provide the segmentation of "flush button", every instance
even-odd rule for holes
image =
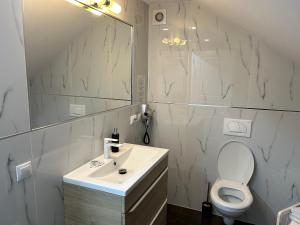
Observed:
[[[85,116],[86,114],[86,107],[85,105],[71,104],[70,104],[69,108],[70,116],[74,117],[78,117]]]
[[[225,118],[224,121],[223,133],[226,135],[236,136],[247,137],[251,137],[252,120],[245,120],[235,119]]]
[[[23,164],[16,166],[16,172],[17,178],[17,182],[21,182],[23,180],[32,176],[32,170],[31,161],[27,162]]]

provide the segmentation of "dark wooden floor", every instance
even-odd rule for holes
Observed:
[[[168,205],[168,225],[223,225],[223,221],[221,217],[215,216],[212,217],[208,219],[209,218],[202,218],[201,212],[194,210],[184,208],[172,205]],[[241,222],[235,222],[235,225],[249,225],[249,224]]]

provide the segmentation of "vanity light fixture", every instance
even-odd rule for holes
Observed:
[[[120,5],[117,3],[113,1],[109,0],[65,0],[68,1],[70,3],[79,7],[81,7],[94,14],[98,16],[100,16],[104,13],[109,12],[113,12],[111,13],[117,14],[121,13],[122,9]]]
[[[198,28],[194,26],[190,28],[193,30],[196,30]]]
[[[102,12],[94,8],[87,5],[88,1],[86,0],[65,0],[68,2],[76,6],[83,8],[89,12],[95,15],[100,16],[103,14]]]
[[[210,42],[210,40],[211,39],[208,38],[204,39],[204,42]]]
[[[105,11],[106,10],[113,12],[115,14],[120,14],[122,10],[122,8],[119,4],[114,1],[108,0],[91,0],[91,4],[89,4],[95,7]]]
[[[118,3],[114,2],[112,2],[109,8],[110,10],[116,14],[120,14],[122,10],[122,8]]]

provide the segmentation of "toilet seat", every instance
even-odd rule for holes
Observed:
[[[252,194],[251,193],[247,185],[244,185],[238,182],[229,180],[225,180],[221,179],[216,181],[211,190],[211,199],[216,206],[220,208],[226,208],[226,210],[236,210],[234,211],[242,210],[242,211],[248,208],[252,204],[253,200]],[[241,201],[237,203],[233,203],[228,201],[223,200],[221,197],[222,194],[220,193],[223,188],[226,192],[226,189],[230,190],[230,195],[235,197],[241,200]]]
[[[218,171],[220,179],[231,180],[236,181],[241,183],[247,185],[251,178],[253,174],[254,170],[254,158],[252,152],[248,146],[241,142],[235,141],[230,141],[222,146],[218,156]]]

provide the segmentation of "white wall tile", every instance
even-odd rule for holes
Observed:
[[[1,78],[0,87],[0,137],[4,137],[20,133],[30,131],[29,108],[28,101],[27,88],[26,71],[24,49],[22,14],[22,0],[5,0],[1,3],[6,7],[1,7],[0,12],[1,17],[0,22],[1,37],[0,46],[1,51],[0,58],[0,80]]]
[[[148,94],[150,102],[177,103],[185,103],[232,106],[239,107],[272,109],[291,110],[300,110],[299,98],[296,93],[300,84],[298,80],[299,74],[299,65],[283,55],[267,46],[263,41],[259,40],[252,34],[218,17],[194,1],[163,2],[155,2],[150,4],[149,13],[149,72]],[[167,25],[153,26],[151,20],[154,9],[167,9]],[[163,38],[176,38],[186,40],[187,44],[183,46],[169,46],[162,43]]]
[[[32,142],[32,146],[34,177],[34,181],[36,194],[38,225],[48,225],[50,221],[55,224],[63,224],[64,218],[63,193],[63,176],[69,172],[98,156],[103,153],[103,138],[111,136],[113,128],[118,128],[120,135],[120,142],[137,143],[141,143],[141,135],[143,131],[141,124],[129,125],[129,116],[140,108],[137,106],[129,106],[124,108],[73,121],[73,122],[63,124],[35,131],[31,133]]]
[[[298,141],[300,113],[262,110],[236,109],[225,107],[203,106],[194,106],[183,104],[170,104],[154,103],[150,106],[155,109],[154,122],[151,130],[152,144],[157,147],[162,147],[171,149],[169,164],[170,171],[169,176],[169,203],[201,210],[201,203],[206,199],[207,182],[213,182],[218,178],[217,163],[218,154],[222,146],[226,143],[233,140],[242,142],[249,146],[255,156],[255,172],[250,183],[250,189],[255,197],[253,207],[240,219],[257,224],[273,224],[278,211],[300,200],[298,166],[300,142]],[[223,119],[227,118],[248,119],[253,121],[252,138],[236,137],[223,135]]]
[[[1,14],[0,27],[2,31],[0,45],[1,50],[0,57],[0,112],[0,200],[0,224],[11,225],[15,224],[32,225],[64,224],[63,199],[62,176],[76,167],[102,153],[103,145],[103,138],[111,135],[113,126],[119,128],[120,132],[121,142],[141,143],[141,134],[144,128],[138,123],[132,126],[129,125],[129,115],[138,112],[139,106],[131,106],[67,123],[4,139],[1,138],[29,131],[30,127],[25,61],[22,21],[22,0],[5,0],[2,4],[8,6],[0,8]],[[136,73],[147,78],[147,20],[145,16],[148,12],[148,7],[144,2],[136,1],[122,1],[123,12],[119,17],[135,26],[135,58],[133,79],[135,84]],[[33,169],[33,176],[24,182],[17,184],[15,174],[15,166],[32,159]],[[37,101],[36,107],[42,108],[42,102]],[[56,89],[60,85],[56,83]],[[132,91],[136,91],[135,86]]]
[[[25,134],[0,141],[0,213],[0,224],[12,224],[37,225],[36,217],[36,213],[33,178],[32,177],[28,178],[21,182],[17,184],[16,177],[15,167],[20,164],[24,163],[31,160],[31,153],[30,136],[29,134]]]

